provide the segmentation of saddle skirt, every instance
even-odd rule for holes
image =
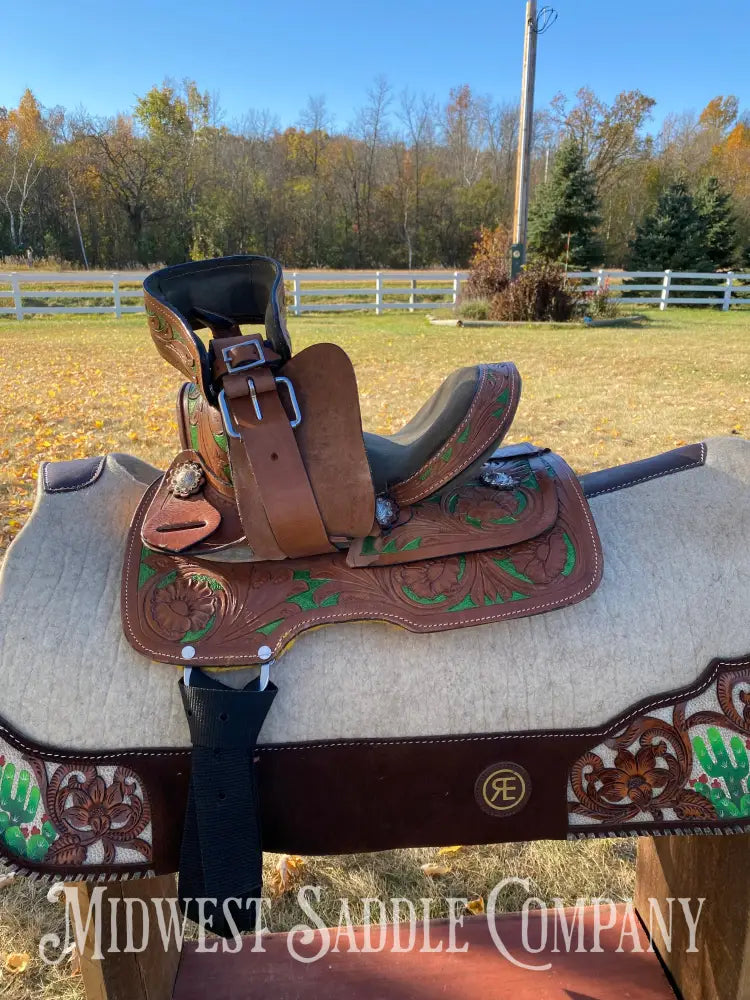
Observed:
[[[537,614],[578,602],[594,591],[602,576],[602,554],[596,528],[575,474],[559,456],[529,444],[501,448],[520,399],[521,379],[513,363],[484,364],[455,371],[401,431],[389,437],[363,433],[356,380],[350,358],[335,344],[315,344],[294,357],[284,323],[281,266],[265,258],[249,256],[182,265],[154,273],[144,284],[149,325],[159,353],[192,379],[178,394],[178,421],[182,448],[164,477],[145,494],[131,526],[123,575],[122,607],[125,635],[138,652],[166,662],[223,668],[259,664],[278,657],[301,632],[333,621],[384,620],[417,632],[443,630]],[[264,336],[243,336],[240,323],[264,322]],[[204,326],[213,334],[207,349],[195,331]]]

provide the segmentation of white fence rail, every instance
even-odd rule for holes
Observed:
[[[394,310],[434,310],[453,307],[461,293],[461,286],[468,276],[466,271],[293,271],[285,273],[289,313],[296,316],[306,312],[367,310],[380,314]],[[142,282],[149,272],[67,272],[20,271],[0,273],[0,316],[11,315],[21,321],[25,316],[43,314],[102,314],[116,316],[144,311]],[[662,271],[638,272],[602,271],[570,272],[569,276],[582,290],[592,292],[607,289],[614,299],[626,305],[650,304],[664,309],[671,305],[713,305],[725,310],[738,305],[750,305],[750,272],[711,273]]]

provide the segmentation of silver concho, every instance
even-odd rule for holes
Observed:
[[[513,489],[516,484],[514,478],[510,475],[502,470],[496,463],[488,462],[482,467],[481,474],[481,480],[487,485],[502,489]]]
[[[400,513],[400,509],[396,501],[386,496],[377,496],[375,503],[375,517],[376,521],[381,528],[389,528],[395,524],[399,517]]]
[[[170,474],[169,491],[175,496],[185,498],[195,494],[199,491],[205,480],[203,469],[197,462],[186,462],[176,467]]]

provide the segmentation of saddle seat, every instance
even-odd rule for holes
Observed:
[[[345,352],[335,344],[317,343],[293,356],[285,321],[281,265],[265,257],[243,256],[180,265],[156,272],[143,283],[150,329],[159,353],[191,379],[178,393],[178,423],[182,448],[164,477],[145,494],[133,523],[124,574],[123,619],[127,638],[140,651],[170,662],[223,667],[252,665],[279,655],[294,637],[309,628],[332,621],[385,620],[416,631],[433,631],[539,613],[584,599],[599,584],[602,562],[597,532],[575,475],[560,457],[528,443],[501,448],[518,406],[522,381],[513,363],[471,365],[453,372],[401,430],[389,437],[363,432],[355,372]],[[200,612],[172,614],[165,606],[171,599],[184,610],[196,605]],[[263,332],[243,334],[241,324],[262,324]],[[207,347],[196,331],[206,328],[210,334]]]

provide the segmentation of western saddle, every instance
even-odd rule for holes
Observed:
[[[268,668],[299,633],[322,624],[358,620],[384,621],[425,632],[524,617],[576,603],[592,593],[602,577],[602,555],[595,526],[576,476],[559,456],[527,443],[500,449],[519,403],[521,380],[514,364],[482,364],[456,370],[401,430],[388,437],[362,431],[356,376],[348,356],[336,344],[314,344],[293,357],[285,322],[283,274],[279,263],[266,257],[245,255],[178,265],[155,272],[143,283],[148,322],[158,352],[189,380],[178,393],[181,450],[165,475],[147,491],[132,524],[123,575],[123,625],[130,643],[147,656],[186,667],[181,689],[193,745],[191,787],[182,846],[180,890],[187,912],[195,917],[197,897],[214,897],[213,929],[227,934],[226,905],[231,897],[257,898],[262,884],[253,755],[257,736],[278,689],[268,680]],[[260,675],[241,688],[225,685],[202,670],[261,665]],[[239,928],[254,926],[254,907],[240,908],[232,918]],[[220,835],[232,844],[230,864],[213,849]],[[209,331],[208,347],[195,331]],[[245,335],[244,325],[263,328]]]

